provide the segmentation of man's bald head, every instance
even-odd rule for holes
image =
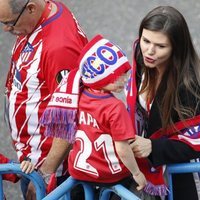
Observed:
[[[40,19],[41,16],[44,11],[46,3],[44,0],[0,0],[0,21],[3,25],[3,30],[12,34],[17,35],[26,35],[32,32]]]
[[[16,14],[20,12],[23,7],[27,2],[29,0],[7,0],[9,1],[9,5],[11,9],[13,14]]]

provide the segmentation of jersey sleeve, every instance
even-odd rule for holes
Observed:
[[[120,141],[124,140],[133,139],[135,136],[135,134],[130,117],[123,102],[119,101],[113,108],[111,112],[110,110],[110,120],[109,118],[111,132],[113,140],[116,141]]]
[[[199,158],[199,152],[198,152],[194,150],[188,145],[182,142],[169,139],[165,138],[161,139],[152,139],[152,152],[149,157],[149,158],[154,166],[156,166],[175,163],[186,162],[187,162],[192,159]]]
[[[53,93],[55,89],[58,85],[61,80],[70,70],[75,68],[79,66],[78,65],[77,61],[79,56],[79,52],[78,52],[72,48],[72,49],[65,47],[61,47],[59,48],[53,49],[46,57],[46,63],[43,69],[43,74],[48,88],[50,93]]]

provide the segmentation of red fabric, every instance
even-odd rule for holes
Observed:
[[[57,181],[55,173],[53,173],[50,178],[49,182],[47,186],[46,191],[47,194],[54,190],[57,186]]]
[[[127,96],[126,101],[127,99],[127,108],[131,117],[135,131],[136,133],[135,124],[135,113],[136,99],[137,95],[136,78],[136,62],[134,58],[133,61],[133,65],[131,69],[131,72],[130,77],[128,81],[128,83],[126,88],[127,92]],[[134,44],[134,47],[137,43],[137,40]]]
[[[80,98],[79,105],[78,119],[79,123],[78,126],[78,130],[76,134],[76,139],[73,148],[70,152],[69,157],[68,167],[70,175],[75,178],[81,180],[93,182],[106,183],[113,183],[118,181],[130,175],[130,173],[120,160],[115,150],[114,141],[121,141],[131,139],[135,137],[133,128],[132,123],[125,106],[121,100],[115,98],[112,94],[108,93],[96,93],[88,90],[84,90]]]
[[[40,124],[46,128],[45,132],[45,136],[50,137],[56,137],[64,139],[66,139],[68,142],[73,143],[74,141],[76,129],[77,109],[78,105],[79,93],[79,89],[80,75],[78,70],[74,69],[69,72],[62,80],[59,86],[52,95],[52,97],[40,120]]]
[[[191,119],[189,119],[175,123],[174,126],[170,126],[164,131],[161,129],[152,134],[151,139],[155,139],[160,138],[164,136],[167,137],[172,140],[177,140],[185,143],[192,147],[195,151],[200,151],[200,130],[199,126],[200,122],[200,116],[196,116]],[[148,193],[152,195],[166,195],[167,193],[167,188],[164,181],[163,174],[163,167],[152,168],[152,167],[149,162],[148,159],[143,158],[141,159],[137,159],[138,161],[139,166],[141,170],[144,174],[147,179],[148,183],[144,190]],[[136,69],[135,52],[134,52],[132,72],[128,83],[127,90],[127,102],[128,110],[130,114],[132,121],[135,127],[135,115],[136,99],[137,93],[136,82],[136,78],[135,73],[136,75]],[[134,44],[134,50],[138,42],[137,40]],[[188,127],[187,131],[186,127]],[[178,134],[176,133],[179,132]]]
[[[109,84],[114,82],[117,78],[128,71],[131,67],[127,57],[126,56],[120,48],[108,40],[104,38],[100,35],[96,35],[83,49],[82,53],[80,54],[79,61],[79,66],[82,79],[82,82],[87,86],[94,89],[98,89],[103,87]]]
[[[166,186],[163,178],[162,167],[161,167],[154,169],[151,166],[148,160],[149,159],[142,158],[141,159],[137,159],[138,165],[140,169],[144,174],[146,178],[148,183],[144,189],[144,191],[152,195],[166,195],[167,193],[167,188]],[[136,105],[137,90],[136,83],[136,75],[135,77],[136,71],[136,63],[134,58],[134,60],[131,75],[128,82],[127,89],[127,104],[128,110],[130,115],[135,129],[136,129],[135,124],[135,115],[136,109],[135,111]]]
[[[40,126],[38,122],[50,99],[50,94],[54,91],[58,84],[57,81],[57,76],[78,66],[77,61],[82,48],[87,43],[87,39],[73,15],[67,7],[58,2],[54,2],[57,7],[57,13],[43,22],[33,33],[29,38],[25,37],[19,37],[13,50],[13,55],[11,65],[10,74],[13,76],[8,76],[8,80],[11,79],[11,91],[8,96],[9,98],[9,121],[12,129],[11,134],[16,151],[20,161],[28,155],[36,166],[36,167],[40,166],[45,159],[51,147],[52,142],[52,138],[46,138],[44,135],[44,128]],[[8,81],[6,85],[8,87]]]
[[[147,159],[142,159],[136,158],[136,159],[141,171],[146,174],[145,175],[145,176],[147,180],[151,180],[152,178],[152,173],[153,175],[154,177],[155,175],[155,178],[153,182],[154,184],[159,185],[163,184],[163,178],[162,167],[153,168]],[[148,170],[147,171],[145,166],[149,166]]]
[[[172,140],[177,140],[185,143],[195,150],[196,151],[200,151],[200,115],[194,117],[193,118],[187,119],[184,121],[180,121],[174,124],[174,126],[169,126],[166,131],[162,131],[162,129],[160,129],[154,133],[151,137],[151,139],[154,139],[159,138],[165,136]],[[188,128],[185,127],[187,126]]]
[[[78,103],[80,92],[79,90],[80,86],[80,79],[83,83],[83,84],[89,87],[99,89],[104,86],[115,81],[118,77],[125,73],[130,69],[130,65],[127,58],[123,53],[119,47],[113,44],[108,40],[99,35],[97,35],[87,44],[85,46],[79,57],[79,69],[72,70],[65,76],[60,84],[52,95],[52,97],[40,120],[41,125],[46,126],[45,135],[48,137],[56,137],[64,139],[73,144],[75,138],[76,126],[76,117],[77,113]]]
[[[10,182],[16,183],[20,178],[15,174],[3,174],[2,176],[3,180],[12,181]],[[6,157],[4,155],[0,154],[0,164],[5,164],[10,162],[10,160]]]
[[[144,189],[144,191],[150,194],[151,195],[166,195],[167,193],[167,188],[164,182],[162,170],[162,167],[156,168],[157,169],[152,168],[148,160],[149,159],[142,158],[141,159],[137,159],[137,162],[140,169],[144,174],[146,178],[148,183]],[[136,100],[137,95],[136,78],[136,65],[135,58],[133,64],[133,65],[127,87],[127,108],[131,117],[134,128],[136,130],[135,124]],[[137,41],[136,43],[133,45],[136,45]]]

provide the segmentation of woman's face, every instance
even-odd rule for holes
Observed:
[[[147,66],[145,67],[153,68],[157,68],[159,72],[161,72],[165,70],[169,62],[171,55],[172,51],[172,47],[171,43],[166,35],[161,32],[146,30],[148,29],[143,29],[142,35],[140,41],[140,45],[143,57],[144,63]]]

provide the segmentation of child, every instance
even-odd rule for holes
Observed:
[[[107,186],[119,183],[130,182],[133,178],[138,185],[136,190],[140,190],[146,185],[146,180],[143,174],[139,169],[132,151],[129,145],[129,140],[133,140],[135,133],[128,113],[124,104],[111,93],[114,92],[121,92],[124,88],[125,83],[127,79],[126,74],[131,67],[126,57],[120,48],[101,36],[99,34],[87,44],[80,55],[79,70],[73,70],[64,79],[53,95],[48,107],[43,115],[41,122],[46,128],[46,135],[49,136],[65,138],[69,141],[73,143],[73,148],[70,152],[69,157],[68,167],[70,175],[76,179],[92,182],[96,185],[103,185]],[[83,87],[79,92],[80,80],[82,81]]]

